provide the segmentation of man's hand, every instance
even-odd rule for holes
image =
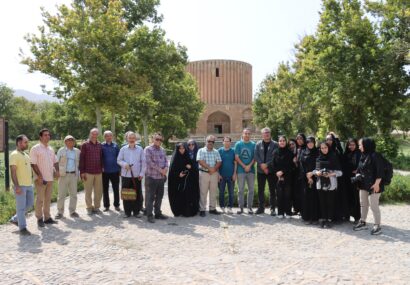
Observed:
[[[162,170],[160,171],[163,176],[166,176],[167,175],[167,171],[165,167],[164,169],[160,169]]]
[[[237,173],[233,174],[232,179],[232,181],[236,181],[237,179],[237,174],[235,174]]]
[[[269,170],[270,169],[266,168],[264,169],[263,170],[264,174],[267,175],[269,174]]]
[[[84,181],[87,181],[87,178],[86,173],[82,173],[81,175],[81,179]]]
[[[129,171],[131,168],[129,164],[127,162],[124,166],[125,169]]]
[[[264,170],[268,167],[266,163],[261,163],[260,166],[261,169]]]
[[[249,173],[251,168],[251,166],[250,165],[246,165],[244,169],[246,173]]]
[[[215,173],[216,171],[214,167],[210,167],[209,169],[208,167],[208,173],[211,174]]]
[[[15,186],[15,194],[17,195],[21,195],[22,194],[22,190],[21,190],[20,186]]]
[[[40,187],[43,183],[43,179],[42,176],[38,176],[36,182],[37,180],[37,183]]]
[[[218,181],[220,182],[222,180],[222,176],[220,175],[218,175]]]

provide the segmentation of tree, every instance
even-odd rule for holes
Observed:
[[[0,84],[0,117],[10,118],[12,108],[13,100],[13,90],[4,84]]]
[[[95,112],[97,127],[101,130],[102,109],[105,108],[113,113],[113,119],[118,110],[125,105],[129,97],[133,94],[135,89],[146,90],[145,80],[130,70],[126,60],[126,55],[131,52],[134,45],[131,41],[134,26],[146,20],[160,21],[154,9],[158,1],[106,0],[93,0],[83,1],[77,0],[72,3],[71,8],[64,5],[59,6],[57,15],[52,15],[44,10],[42,12],[44,26],[39,27],[39,35],[29,35],[25,37],[30,46],[32,57],[23,55],[22,63],[29,65],[29,71],[39,71],[52,77],[58,82],[58,86],[47,92],[59,98],[70,99],[79,104],[91,107]],[[145,13],[137,15],[141,11]]]

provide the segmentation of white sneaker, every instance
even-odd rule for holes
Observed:
[[[233,212],[232,208],[228,208],[227,214],[228,213],[229,214],[233,214]]]
[[[221,211],[222,213],[226,213],[225,208],[223,207],[221,207]]]

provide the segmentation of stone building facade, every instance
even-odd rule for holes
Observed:
[[[197,136],[209,134],[223,135],[224,134],[240,134],[245,127],[252,127],[252,66],[244,62],[232,60],[205,60],[190,62],[187,67],[187,71],[192,74],[197,81],[201,99],[205,104],[205,109],[197,124],[196,130],[192,130],[191,134]]]

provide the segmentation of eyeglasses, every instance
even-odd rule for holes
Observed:
[[[207,143],[215,143],[215,141],[209,140],[208,139]]]

